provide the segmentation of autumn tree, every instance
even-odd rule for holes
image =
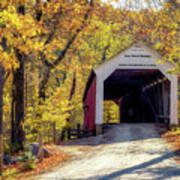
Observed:
[[[45,69],[43,73],[41,73],[43,77],[39,87],[39,98],[45,100],[45,94],[46,88],[51,72],[63,59],[78,35],[84,28],[93,4],[93,0],[89,1],[43,1],[21,1],[17,1],[1,2],[1,11],[2,36],[6,43],[6,45],[11,54],[19,63],[18,68],[13,70],[13,89],[12,112],[12,131],[11,142],[15,145],[17,150],[23,149],[24,133],[23,126],[24,128],[24,67],[27,60],[33,58],[42,61]],[[55,57],[54,52],[58,48],[60,49],[59,54]],[[77,16],[77,19],[72,19],[71,16]]]
[[[16,145],[16,150],[23,149],[24,132],[23,128],[24,118],[24,65],[27,59],[30,54],[30,46],[28,45],[29,41],[35,33],[41,30],[36,23],[33,17],[26,13],[25,9],[23,6],[24,1],[17,2],[13,1],[6,2],[2,1],[0,5],[1,5],[1,10],[0,14],[1,20],[0,19],[1,29],[1,38],[6,48],[6,52],[3,52],[4,57],[3,61],[8,62],[7,67],[10,66],[11,62],[16,61],[13,67],[9,70],[13,71],[13,96],[12,113],[14,113],[12,121],[12,133],[11,142]]]
[[[75,0],[71,1],[56,0],[42,1],[38,0],[28,1],[15,1],[1,2],[0,20],[1,30],[0,38],[6,46],[7,52],[3,53],[3,57],[10,62],[15,60],[17,67],[9,67],[13,72],[13,85],[12,90],[13,94],[12,107],[12,143],[17,146],[17,150],[23,148],[24,132],[24,74],[28,75],[27,81],[32,86],[29,94],[33,99],[31,110],[27,109],[27,117],[29,125],[33,126],[31,122],[35,122],[37,117],[40,126],[44,120],[49,121],[57,121],[59,125],[62,121],[58,121],[60,114],[63,120],[71,114],[73,119],[83,113],[81,100],[83,95],[83,91],[91,68],[109,59],[130,45],[136,39],[140,39],[159,51],[164,57],[174,62],[173,59],[178,59],[178,41],[176,37],[178,33],[178,23],[179,11],[168,4],[161,9],[157,11],[153,9],[142,9],[139,11],[134,11],[127,9],[117,9],[107,4],[104,4],[100,1]],[[37,92],[36,88],[38,88],[38,96],[33,94]],[[37,103],[34,105],[34,98]],[[35,129],[40,130],[37,126]]]
[[[7,79],[10,73],[10,70],[13,64],[13,60],[8,58],[7,57],[7,51],[6,42],[4,38],[2,38],[0,45],[0,53],[3,55],[0,58],[0,177],[2,174],[3,158],[4,153],[3,152],[3,103],[4,105],[3,101],[4,93],[3,95],[4,90],[4,86],[5,82]],[[8,59],[3,59],[6,58]]]
[[[74,42],[78,36],[86,26],[89,15],[92,10],[93,4],[93,0],[89,1],[83,0],[85,1],[67,1],[63,3],[61,2],[55,2],[51,2],[48,7],[52,7],[56,8],[56,11],[51,14],[48,12],[44,10],[45,11],[42,10],[43,15],[42,18],[44,18],[41,23],[42,25],[47,27],[47,29],[48,33],[46,39],[44,41],[44,47],[43,51],[40,52],[41,59],[44,64],[46,70],[45,71],[43,75],[42,80],[40,83],[39,94],[39,98],[45,100],[46,94],[45,96],[46,88],[50,75],[51,71],[56,68],[56,67],[64,58]],[[57,49],[55,49],[56,48],[60,50],[57,56],[53,58],[48,56],[49,52],[49,51],[53,51]],[[59,41],[63,42],[64,40],[64,43],[60,43],[56,41],[57,36],[61,36],[60,37]],[[54,45],[54,49],[51,50],[48,48],[53,45]],[[78,19],[72,19],[73,16],[77,18]]]

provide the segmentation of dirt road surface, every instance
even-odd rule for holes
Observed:
[[[35,178],[37,180],[122,180],[151,180],[149,179],[158,180],[180,180],[180,166],[175,162],[173,158],[175,154],[169,145],[162,139],[157,131],[157,126],[153,124],[121,124],[110,127],[105,134],[94,137],[83,139],[80,141],[73,142],[67,145],[59,146],[60,150],[72,154],[72,159],[62,164],[58,167],[54,169],[50,172]]]

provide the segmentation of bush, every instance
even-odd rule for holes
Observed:
[[[30,170],[34,168],[35,168],[35,163],[36,165],[35,160],[36,158],[32,153],[31,147],[27,146],[25,146],[25,150],[24,155],[18,157],[17,160],[17,161],[22,162],[22,167],[21,167],[23,171]]]

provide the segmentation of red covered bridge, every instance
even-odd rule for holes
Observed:
[[[91,130],[95,128],[100,128],[103,123],[103,100],[112,100],[120,106],[121,122],[129,123],[140,122],[163,123],[178,124],[178,75],[166,73],[167,71],[174,67],[172,63],[166,61],[162,64],[157,63],[162,57],[158,53],[146,46],[141,42],[137,42],[107,62],[93,69],[89,77],[86,87],[83,100],[84,104],[84,126]],[[137,117],[133,119],[128,116],[128,114],[130,107]]]

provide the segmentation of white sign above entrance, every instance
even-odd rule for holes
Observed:
[[[153,56],[150,54],[146,51],[145,50],[142,46],[138,45],[136,45],[130,49],[129,50],[124,56],[126,58],[150,58]]]

